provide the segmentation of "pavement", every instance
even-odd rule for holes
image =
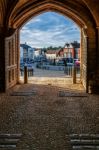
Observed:
[[[59,71],[47,70],[34,68],[34,71],[33,76],[28,77],[28,83],[39,84],[45,85],[52,84],[50,85],[64,86],[68,84],[72,84],[73,83],[73,79],[69,74],[68,76],[65,72],[64,74],[64,71]],[[77,83],[80,83],[80,75],[77,75]],[[24,79],[22,75],[20,78],[20,82],[23,83],[24,83]]]

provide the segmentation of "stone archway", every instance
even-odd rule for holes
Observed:
[[[6,33],[7,31],[5,42],[5,76],[6,74],[5,81],[5,89],[7,89],[17,83],[19,79],[19,30],[22,25],[32,17],[33,17],[44,12],[51,11],[57,12],[72,19],[72,20],[78,24],[81,29],[81,56],[81,77],[82,83],[86,89],[86,93],[88,91],[88,87],[90,80],[93,80],[90,74],[95,74],[96,72],[96,56],[97,52],[96,45],[96,24],[94,18],[89,10],[83,1],[78,3],[71,0],[67,2],[67,1],[62,2],[62,1],[43,0],[41,1],[26,1],[26,3],[22,3],[22,1],[19,1],[19,3],[16,3],[7,18],[5,22],[7,30]]]

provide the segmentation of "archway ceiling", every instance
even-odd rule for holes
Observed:
[[[20,26],[30,18],[33,16],[33,13],[37,15],[38,14],[42,12],[49,10],[47,9],[59,12],[65,15],[67,14],[67,16],[74,20],[74,21],[78,23],[78,25],[84,24],[87,21],[85,20],[89,21],[86,23],[90,24],[90,22],[93,22],[93,25],[95,20],[96,26],[99,26],[99,9],[98,4],[99,0],[62,0],[13,0],[0,0],[0,25],[4,24],[8,25],[8,23],[13,27],[17,26],[16,27]],[[68,12],[64,12],[64,10],[60,8],[66,8],[65,10]],[[36,10],[36,6],[37,8],[39,10]],[[41,6],[42,4],[42,8]],[[35,12],[34,10],[35,8]]]
[[[87,22],[87,25],[92,25],[93,19],[89,10],[83,2],[82,3],[77,0],[68,0],[70,1],[64,0],[65,1],[59,0],[34,0],[28,1],[25,0],[25,3],[23,3],[23,1],[20,0],[19,6],[17,5],[11,16],[9,25],[15,28],[16,28],[22,25],[30,18],[36,15],[46,11],[54,11],[62,13],[62,14],[67,16],[74,20],[80,27],[85,25]],[[22,2],[22,4],[20,3]],[[86,15],[87,13],[87,17]]]
[[[23,25],[27,20],[34,16],[42,13],[48,11],[53,11],[58,12],[62,14],[67,16],[72,19],[79,25],[83,24],[84,26],[84,21],[82,21],[81,16],[77,15],[75,11],[74,13],[73,10],[71,7],[64,7],[63,4],[58,2],[58,3],[54,1],[54,3],[52,2],[47,2],[47,4],[45,0],[45,3],[44,1],[40,2],[39,1],[39,5],[38,3],[34,5],[31,5],[29,8],[28,5],[25,5],[23,9],[16,14],[16,10],[13,16],[11,17],[13,18],[11,24],[12,27],[14,25],[15,27]]]
[[[99,27],[99,0],[83,0],[83,1],[89,9],[94,18],[96,22],[96,26]]]

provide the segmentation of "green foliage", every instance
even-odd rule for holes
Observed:
[[[42,47],[42,51],[46,52],[48,50],[59,50],[64,47],[59,46],[57,47],[50,46],[51,47],[43,48]]]

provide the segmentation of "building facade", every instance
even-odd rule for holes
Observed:
[[[70,43],[65,44],[64,48],[60,49],[57,55],[59,58],[66,58],[71,59],[72,58],[74,60],[80,60],[80,43],[76,42],[72,43],[68,44]]]
[[[45,52],[46,59],[53,60],[57,58],[59,50],[47,50],[46,54]]]
[[[34,53],[35,49],[31,47],[25,43],[26,44],[20,44],[20,62],[29,62],[33,60],[34,58]]]

